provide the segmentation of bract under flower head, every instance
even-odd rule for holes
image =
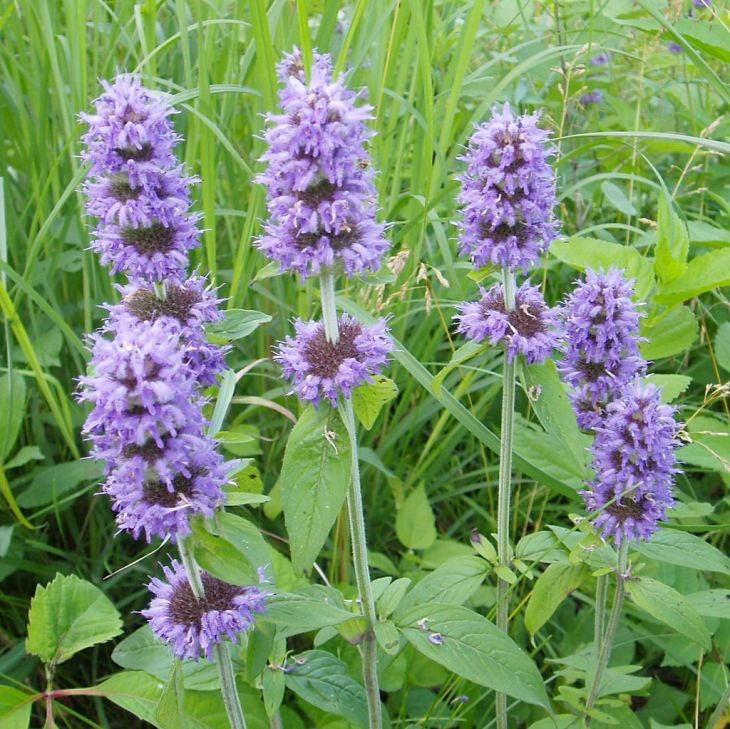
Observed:
[[[511,269],[531,266],[557,235],[558,227],[553,214],[556,203],[555,176],[547,158],[555,153],[554,146],[547,144],[549,132],[537,126],[538,113],[516,117],[506,103],[501,112],[495,109],[489,121],[477,127],[469,142],[467,151],[463,158],[468,166],[461,179],[463,188],[458,198],[463,210],[459,252],[470,257],[477,267],[492,264]]]
[[[363,383],[372,381],[372,377],[383,369],[393,345],[387,332],[385,320],[381,319],[372,326],[365,327],[344,313],[339,322],[339,339],[335,344],[326,337],[323,322],[295,320],[296,338],[289,337],[279,344],[279,348],[274,357],[282,366],[284,376],[292,382],[293,389],[301,400],[309,401],[318,406],[322,398],[328,399],[334,408],[340,395],[349,398],[354,388]]]
[[[661,402],[660,391],[653,384],[646,385],[637,380],[625,388],[622,396],[607,405],[604,421],[596,427],[596,435],[592,449],[595,477],[583,493],[587,508],[591,511],[600,511],[595,518],[595,524],[606,538],[612,537],[618,545],[626,539],[648,539],[673,503],[671,488],[677,470],[675,451],[679,444],[677,437],[679,426],[674,417],[675,409]]]
[[[148,609],[142,611],[152,630],[164,643],[169,644],[177,657],[181,659],[190,658],[197,661],[204,655],[209,661],[213,660],[213,648],[227,637],[234,643],[238,642],[241,633],[253,629],[255,613],[264,611],[267,592],[256,586],[241,587],[229,584],[205,572],[201,575],[205,596],[199,599],[194,595],[183,566],[173,559],[170,567],[163,568],[167,582],[154,577],[148,586],[154,595]]]
[[[620,270],[613,268],[606,272],[597,273],[587,268],[585,279],[577,284],[560,311],[565,333],[565,351],[559,369],[564,379],[573,389],[571,397],[581,428],[591,429],[601,421],[606,402],[618,396],[629,382],[646,370],[646,364],[638,350],[640,312],[632,300],[633,282],[626,280]]]
[[[176,439],[175,454],[154,449],[147,453],[144,448],[130,448],[108,477],[102,490],[112,498],[112,508],[117,514],[117,523],[120,529],[131,532],[138,539],[143,532],[148,542],[154,537],[169,538],[174,542],[190,533],[189,519],[197,513],[209,518],[223,501],[223,487],[228,479],[228,469],[212,440],[206,437],[181,434]]]
[[[458,322],[458,331],[463,333],[470,339],[477,341],[489,340],[493,345],[503,344],[506,348],[508,361],[513,361],[518,354],[524,355],[529,363],[544,362],[559,343],[556,315],[546,304],[540,290],[524,282],[515,293],[515,308],[508,312],[505,305],[503,285],[497,284],[487,290],[481,289],[481,299],[475,302],[465,302],[459,306],[460,314],[455,318]]]
[[[166,436],[186,432],[202,432],[204,421],[195,378],[191,378],[178,328],[163,319],[152,322],[122,319],[111,340],[98,333],[91,336],[92,348],[91,374],[80,378],[81,386],[80,399],[91,402],[93,406],[83,430],[93,443],[95,457],[115,460],[129,446],[143,447],[150,440],[159,448],[164,448]]]
[[[315,53],[310,82],[306,83],[301,53],[297,50],[287,55],[279,66],[279,77],[284,86],[280,93],[282,113],[269,115],[269,126],[263,135],[269,147],[260,160],[267,162],[267,169],[256,179],[266,185],[270,219],[257,246],[269,257],[279,262],[282,269],[299,273],[303,278],[318,274],[322,269],[340,265],[348,276],[368,270],[377,270],[389,245],[383,234],[383,227],[375,221],[377,195],[373,182],[373,172],[366,144],[372,133],[366,125],[373,109],[367,105],[355,106],[360,95],[346,88],[341,78],[334,80],[330,56]]]

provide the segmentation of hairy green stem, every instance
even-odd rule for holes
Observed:
[[[585,721],[587,726],[590,722],[589,713],[594,706],[599,696],[601,683],[611,655],[613,643],[618,626],[622,609],[625,592],[625,585],[628,569],[628,543],[625,539],[619,548],[616,575],[617,584],[611,611],[597,658],[595,672],[590,685],[590,691],[585,708]]]
[[[368,707],[369,729],[382,729],[382,715],[377,672],[377,644],[374,631],[374,626],[377,618],[369,571],[365,524],[360,479],[357,434],[354,411],[351,399],[347,399],[339,409],[349,437],[351,453],[351,480],[347,500],[348,517],[350,530],[355,576],[366,626],[361,645],[361,652],[363,667],[363,677]],[[339,337],[335,298],[334,275],[328,271],[321,274],[320,283],[323,322],[327,339],[336,343]]]
[[[605,616],[607,585],[607,575],[599,575],[597,578],[595,604],[594,631],[594,650],[597,652],[602,639],[605,626]]]
[[[505,354],[503,377],[500,453],[497,516],[497,549],[499,566],[509,568],[510,560],[510,546],[509,527],[514,421],[515,377],[515,361],[508,362]],[[509,601],[508,596],[509,584],[499,577],[497,585],[497,602],[496,625],[501,631],[508,632]],[[508,312],[515,307],[515,286],[514,273],[504,268],[503,277],[505,307]],[[508,729],[507,701],[507,694],[496,692],[496,711],[497,729]]]
[[[221,691],[231,729],[246,729],[246,723],[242,707],[238,696],[231,657],[227,644],[219,643],[214,648],[214,655],[221,685]],[[202,599],[204,595],[204,588],[199,569],[188,547],[186,540],[180,539],[178,543],[179,552],[193,593],[197,599]]]

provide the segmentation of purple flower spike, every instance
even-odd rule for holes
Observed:
[[[213,661],[213,648],[227,637],[234,643],[238,642],[240,633],[253,629],[255,613],[264,611],[267,592],[256,586],[241,587],[229,584],[205,572],[201,575],[204,592],[203,599],[196,598],[189,583],[184,567],[174,559],[169,567],[163,568],[167,582],[155,577],[148,586],[154,595],[148,609],[141,611],[149,623],[152,630],[165,644],[169,644],[177,657],[181,659],[190,658],[197,661],[203,656],[209,661]]]
[[[478,127],[472,136],[465,157],[467,169],[461,179],[463,187],[459,197],[464,219],[461,225],[460,252],[470,257],[476,266],[491,264],[509,268],[528,268],[557,235],[558,227],[552,211],[557,203],[555,192],[555,175],[547,159],[555,153],[554,147],[546,143],[550,132],[537,127],[538,113],[515,117],[507,103],[501,113],[495,109],[490,120]]]
[[[494,345],[505,344],[508,361],[513,361],[518,354],[524,355],[529,363],[544,362],[559,344],[556,315],[545,303],[543,296],[538,288],[524,282],[515,293],[515,307],[511,312],[506,311],[503,286],[499,284],[493,286],[488,290],[481,289],[482,296],[479,301],[462,303],[459,308],[461,313],[455,318],[458,322],[458,331],[464,333],[468,338],[478,342],[488,339]]]
[[[113,461],[129,447],[142,447],[150,440],[159,448],[164,448],[166,437],[185,432],[202,432],[204,422],[195,378],[191,376],[185,357],[185,350],[181,345],[179,329],[171,326],[166,320],[133,322],[125,319],[121,321],[112,341],[97,333],[90,337],[93,344],[91,367],[93,374],[79,378],[83,389],[79,399],[91,402],[93,406],[84,427],[84,432],[94,445],[92,456]]]
[[[295,320],[296,338],[289,337],[281,343],[274,357],[282,366],[284,376],[292,382],[293,389],[300,399],[312,402],[316,408],[324,397],[335,407],[339,396],[350,397],[354,388],[361,384],[372,381],[372,377],[383,369],[393,345],[387,332],[385,320],[381,319],[370,327],[365,327],[344,313],[339,322],[339,340],[334,344],[326,338],[323,322]]]
[[[173,542],[190,534],[189,519],[197,513],[209,518],[223,501],[223,488],[228,479],[229,468],[225,465],[212,440],[205,437],[187,435],[176,440],[182,451],[160,463],[159,450],[146,455],[144,448],[128,449],[126,456],[108,477],[103,489],[112,499],[112,507],[117,514],[117,523],[120,529],[128,531],[137,539],[143,533],[149,543],[154,537],[164,538],[169,536]]]
[[[596,435],[592,450],[596,476],[583,493],[587,508],[591,511],[601,510],[594,520],[605,538],[612,537],[618,545],[626,539],[648,539],[673,503],[671,488],[677,470],[675,450],[679,444],[677,437],[679,426],[674,417],[675,409],[660,402],[660,390],[652,385],[643,385],[637,380],[626,387],[622,397],[606,405],[606,414],[602,424],[596,427]]]
[[[592,429],[602,421],[606,402],[619,396],[628,383],[645,372],[646,364],[638,350],[639,337],[638,332],[641,315],[632,300],[633,282],[627,281],[619,269],[613,268],[606,273],[596,273],[588,268],[584,281],[578,283],[561,309],[565,338],[564,358],[558,366],[565,382],[573,388],[571,398],[580,426],[587,430]]]
[[[256,179],[266,186],[270,219],[257,246],[270,258],[279,262],[282,269],[299,273],[303,278],[320,273],[324,269],[341,265],[347,275],[377,270],[389,245],[383,234],[383,226],[375,222],[377,196],[373,181],[373,172],[366,143],[373,134],[365,124],[371,117],[372,106],[354,104],[362,94],[347,90],[341,79],[333,80],[331,59],[328,55],[315,54],[310,83],[306,84],[301,53],[297,50],[284,58],[278,69],[281,82],[286,85],[280,92],[281,114],[268,116],[268,127],[264,135],[268,148],[261,160],[267,163],[267,169]]]

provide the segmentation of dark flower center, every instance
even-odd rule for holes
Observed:
[[[606,511],[614,517],[620,525],[630,518],[637,522],[645,516],[645,508],[643,502],[637,501],[631,498],[625,497],[621,503],[615,502],[606,507]]]
[[[115,175],[110,179],[109,186],[109,194],[116,199],[122,202],[137,199],[141,191],[141,187],[133,188],[130,184],[127,175]]]
[[[131,160],[138,161],[149,161],[153,155],[153,147],[149,144],[145,144],[140,148],[115,148],[115,152],[125,161]]]
[[[181,474],[177,474],[173,480],[173,490],[169,490],[167,486],[160,481],[152,481],[145,484],[144,491],[144,498],[148,503],[161,506],[167,508],[173,508],[178,505],[180,496],[190,497],[193,492],[193,480],[197,475],[201,475],[202,471],[194,472],[189,479]]]
[[[323,237],[327,240],[333,250],[338,251],[351,247],[360,237],[360,233],[357,226],[353,226],[338,234],[333,234],[321,232],[315,233],[301,233],[295,239],[295,243],[300,249],[316,246]]]
[[[514,225],[510,225],[504,222],[500,223],[494,227],[490,222],[482,222],[480,226],[480,234],[483,239],[505,240],[511,237],[515,237],[518,248],[523,248],[527,243],[527,226],[522,222],[518,220]]]
[[[201,576],[205,596],[199,600],[195,597],[187,580],[176,587],[170,600],[170,606],[169,610],[171,619],[178,624],[200,628],[202,617],[206,612],[231,610],[235,608],[233,600],[236,596],[245,592],[245,588],[229,584],[205,572]]]
[[[155,220],[150,226],[134,228],[135,227],[125,227],[122,231],[122,237],[127,244],[133,246],[139,253],[150,254],[157,252],[168,252],[173,246],[175,230],[172,226],[168,227],[163,225],[159,222]]]
[[[336,343],[331,342],[325,335],[324,326],[320,325],[315,333],[307,342],[304,348],[304,357],[309,362],[311,373],[322,378],[333,378],[337,375],[339,368],[343,361],[349,358],[358,359],[359,353],[354,341],[362,332],[362,326],[357,322],[340,323],[339,338]]]
[[[327,179],[322,179],[315,184],[304,190],[298,191],[296,193],[298,199],[313,208],[318,207],[321,202],[331,198],[337,187]]]
[[[513,331],[525,337],[529,338],[546,331],[544,319],[545,308],[542,304],[526,303],[518,293],[515,302],[515,308],[508,313],[508,321]],[[492,312],[507,313],[501,289],[495,289],[482,303],[482,310],[485,316]]]
[[[170,285],[167,290],[167,297],[163,300],[158,297],[152,288],[141,287],[125,298],[124,302],[127,310],[136,317],[143,320],[153,321],[162,316],[173,317],[182,323],[186,323],[194,306],[200,302],[201,298],[199,292],[194,289],[176,285]]]
[[[124,458],[131,458],[138,455],[150,462],[157,459],[162,455],[163,451],[153,440],[148,440],[143,445],[131,444],[125,445],[123,449],[123,454]]]
[[[595,382],[599,380],[599,378],[607,374],[607,370],[604,364],[599,362],[592,362],[582,361],[579,366],[579,369],[584,379],[588,382]]]

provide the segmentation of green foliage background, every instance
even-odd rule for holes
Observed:
[[[103,80],[122,70],[141,72],[146,85],[172,93],[186,165],[202,179],[195,192],[205,231],[194,261],[220,285],[229,307],[263,311],[273,319],[237,343],[228,364],[245,374],[237,384],[225,425],[229,455],[256,458],[247,475],[273,499],[263,507],[240,507],[271,536],[278,576],[288,590],[303,584],[287,567],[286,535],[275,486],[296,405],[270,360],[271,346],[290,331],[290,318],[315,311],[316,290],[276,273],[252,246],[265,215],[264,190],[254,183],[264,113],[276,108],[275,62],[294,45],[331,52],[353,87],[365,86],[375,108],[373,154],[383,219],[388,222],[394,260],[367,285],[350,284],[340,294],[344,309],[387,315],[401,347],[390,373],[401,393],[363,437],[363,474],[372,563],[376,575],[417,577],[453,556],[470,555],[469,531],[494,532],[501,356],[494,350],[446,368],[460,344],[449,327],[456,302],[476,295],[478,277],[454,252],[458,158],[473,127],[504,99],[521,109],[541,108],[559,146],[558,185],[564,235],[533,279],[544,284],[548,301],[557,302],[584,265],[619,263],[636,276],[646,300],[645,353],[687,423],[686,465],[669,527],[727,551],[730,438],[725,385],[730,369],[730,315],[725,287],[730,281],[728,131],[729,10],[721,1],[688,17],[689,2],[570,1],[318,0],[0,1],[0,307],[4,313],[0,375],[0,556],[0,678],[9,685],[43,685],[42,665],[26,655],[27,612],[36,584],[72,572],[97,585],[123,614],[126,635],[142,623],[137,611],[147,602],[146,581],[161,555],[135,562],[151,550],[116,532],[107,500],[96,495],[100,469],[85,459],[79,432],[85,413],[73,400],[75,380],[85,369],[83,334],[97,327],[116,292],[88,247],[89,223],[82,213],[79,110],[88,109]],[[713,646],[706,652],[630,607],[619,637],[619,663],[642,665],[630,712],[615,714],[631,726],[694,724],[696,710],[708,717],[729,679],[723,664],[730,639],[726,612],[710,618]],[[584,513],[577,489],[585,472],[585,442],[575,439],[558,401],[531,402],[525,393],[536,383],[550,397],[550,371],[526,371],[519,413],[513,528],[515,540],[552,524],[583,536],[571,515]],[[588,575],[530,640],[523,613],[541,569],[535,567],[514,586],[515,638],[533,655],[546,676],[569,688],[577,665],[560,662],[591,640],[593,582]],[[398,670],[395,710],[426,726],[478,726],[492,698],[411,651]],[[685,594],[728,588],[728,569],[664,559],[646,552],[645,572]],[[65,687],[94,685],[118,669],[103,644],[59,667],[58,682]],[[71,704],[58,720],[65,726],[133,726],[133,720],[112,705],[90,697]],[[339,521],[319,561],[332,583],[350,582],[345,520]],[[340,726],[300,694],[298,712],[316,726]],[[488,615],[494,600],[493,574],[468,600]],[[601,90],[603,102],[585,107],[582,94]],[[609,66],[590,66],[592,56],[609,51]],[[670,39],[683,45],[681,55],[666,50]]]

